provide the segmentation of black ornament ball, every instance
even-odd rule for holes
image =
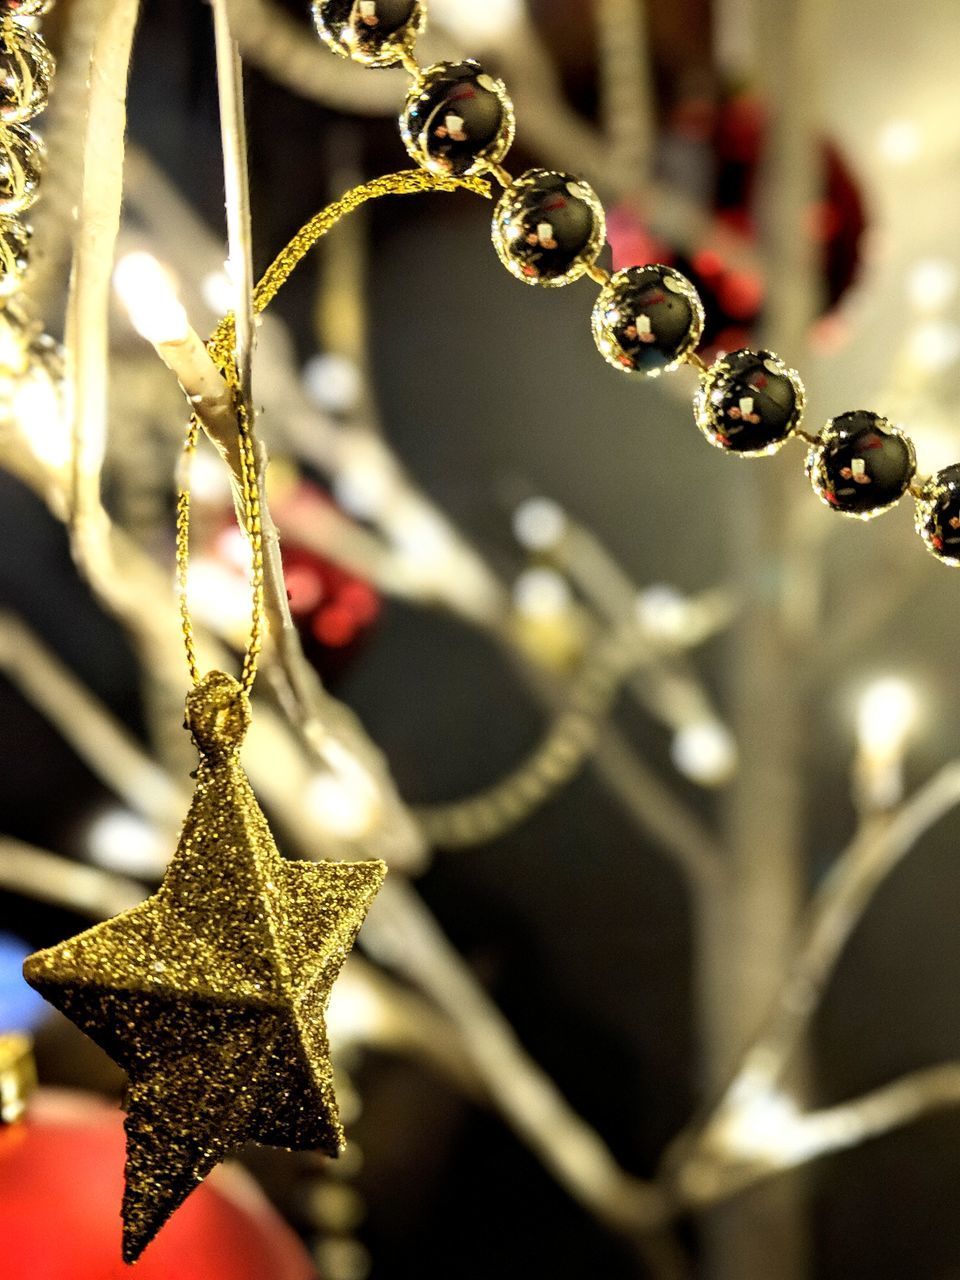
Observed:
[[[719,448],[747,457],[768,455],[777,451],[801,423],[804,405],[804,391],[798,375],[770,351],[745,349],[723,356],[704,374],[695,401],[696,422],[709,441]]]
[[[690,281],[667,265],[650,265],[626,268],[615,273],[602,289],[593,310],[592,327],[597,347],[606,360],[617,369],[650,377],[672,370],[697,346],[703,330],[704,311],[698,295]]]
[[[960,567],[960,464],[955,464],[937,473],[925,482],[917,498],[916,527],[929,551],[942,562],[953,567]]]
[[[312,7],[315,25],[320,36],[335,52],[371,67],[386,67],[394,65],[406,54],[411,52],[425,24],[425,8],[423,0],[315,0]]]
[[[806,469],[814,489],[823,502],[844,515],[864,520],[872,518],[895,505],[907,490],[916,471],[916,458],[913,444],[905,434],[876,413],[860,410],[845,413],[831,420],[807,455]]]
[[[516,278],[531,285],[559,287],[578,279],[596,262],[606,237],[605,213],[599,198],[587,183],[566,173],[536,169],[526,172],[503,193],[495,210],[492,231],[494,246],[501,261]]]
[[[400,119],[401,131],[407,151],[423,167],[436,173],[464,176],[477,172],[489,164],[498,164],[512,145],[515,129],[515,118],[512,104],[503,82],[486,73],[477,61],[469,59],[459,63],[439,63],[425,70],[409,91]]]

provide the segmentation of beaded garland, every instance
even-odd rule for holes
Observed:
[[[426,169],[456,175],[490,175],[505,188],[493,217],[492,238],[498,257],[513,276],[530,286],[561,287],[587,274],[602,288],[591,318],[594,338],[601,355],[615,368],[632,375],[654,377],[688,363],[698,371],[700,383],[694,402],[696,423],[712,445],[742,458],[774,454],[792,437],[807,443],[806,473],[817,496],[835,512],[866,521],[894,507],[908,490],[916,500],[916,527],[928,550],[943,564],[960,567],[960,463],[919,481],[914,444],[902,431],[871,410],[854,410],[832,418],[817,436],[803,430],[805,395],[800,376],[771,351],[745,349],[722,355],[709,367],[696,351],[704,328],[704,309],[693,283],[672,268],[658,264],[629,267],[612,275],[596,263],[606,238],[604,207],[588,183],[574,175],[535,168],[514,179],[501,164],[514,138],[514,111],[505,87],[473,60],[421,68],[412,54],[426,21],[426,0],[313,0],[313,16],[320,36],[337,52],[372,67],[403,66],[414,80],[399,121],[409,154]]]

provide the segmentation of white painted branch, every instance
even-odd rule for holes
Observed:
[[[779,992],[773,1012],[743,1058],[730,1085],[708,1118],[676,1139],[666,1165],[674,1167],[678,1186],[691,1186],[729,1176],[716,1168],[716,1152],[724,1146],[722,1137],[760,1094],[775,1092],[794,1054],[802,1045],[804,1034],[848,941],[880,886],[919,842],[923,835],[960,803],[960,761],[946,766],[892,816],[876,821],[863,829],[838,859],[816,895],[796,948],[796,957]],[[851,1137],[847,1146],[860,1139]]]
[[[611,160],[616,162],[633,182],[638,193],[645,190],[652,165],[655,142],[655,117],[647,26],[648,22],[646,0],[597,0],[595,8],[603,130],[610,150]]]
[[[775,1081],[782,1073],[801,1038],[849,938],[866,911],[876,891],[917,844],[924,834],[960,803],[960,761],[946,766],[893,815],[864,828],[837,860],[816,895],[797,948],[797,956],[779,996],[775,1012],[766,1030],[745,1058],[737,1077]]]
[[[175,785],[120,723],[116,721],[75,676],[41,642],[31,630],[10,614],[0,614],[0,670],[31,704],[39,709],[94,773],[133,809],[161,826],[170,826],[174,814],[186,812],[190,794]]]
[[[38,314],[47,315],[62,300],[64,268],[69,259],[76,228],[76,209],[79,203],[84,163],[84,137],[90,87],[90,62],[92,50],[112,0],[73,0],[65,12],[65,23],[49,105],[44,117],[44,137],[47,148],[41,198],[31,215],[34,232],[31,243],[31,258],[23,292]]]
[[[115,915],[139,904],[145,896],[145,890],[137,882],[118,875],[66,859],[9,837],[1,837],[0,842],[0,889],[70,910],[96,920]]]
[[[140,0],[112,0],[93,47],[90,68],[90,87],[84,141],[84,164],[71,283],[67,307],[65,339],[74,446],[70,521],[75,555],[99,577],[105,577],[109,569],[96,563],[105,553],[104,523],[100,505],[99,480],[106,440],[110,281],[122,199],[127,76]]]
[[[726,1142],[718,1131],[711,1145],[699,1148],[682,1170],[674,1186],[679,1202],[695,1210],[725,1201],[749,1188],[830,1153],[847,1150],[912,1123],[934,1112],[960,1105],[960,1062],[951,1062],[917,1070],[897,1080],[835,1106],[812,1111],[787,1120],[760,1136],[756,1150],[751,1151],[750,1140],[743,1144]]]

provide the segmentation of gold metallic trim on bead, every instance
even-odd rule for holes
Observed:
[[[710,367],[697,350],[690,350],[684,357],[684,361],[689,364],[701,374],[706,374]]]
[[[602,287],[606,286],[611,278],[611,273],[596,263],[592,263],[586,270],[585,274]]]
[[[811,446],[818,446],[821,442],[821,436],[810,433],[803,429],[799,428],[792,433],[797,439]]]
[[[46,109],[52,81],[55,73],[55,61],[40,33],[11,16],[0,24],[0,119],[5,125],[25,123]]]
[[[500,163],[496,163],[488,162],[485,167],[487,172],[497,181],[504,190],[508,190],[513,185],[514,179],[513,175]]]
[[[399,56],[398,61],[403,68],[412,78],[415,82],[419,83],[423,76],[423,68],[411,51],[405,48]]]

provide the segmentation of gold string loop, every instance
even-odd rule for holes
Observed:
[[[240,683],[244,693],[250,694],[263,641],[264,579],[261,478],[252,424],[239,381],[234,314],[230,312],[219,322],[207,342],[207,350],[231,390],[237,419],[243,526],[251,548],[252,608],[250,630],[244,655]],[[366,203],[384,196],[464,189],[489,199],[491,186],[480,176],[463,178],[435,175],[419,169],[382,176],[355,188],[317,213],[282,249],[254,289],[254,312],[263,312],[311,248],[343,218]],[[199,437],[200,423],[196,414],[191,415],[187,428],[181,462],[176,511],[176,577],[182,631],[190,676],[195,686],[201,679],[188,597],[190,507],[189,470]]]

